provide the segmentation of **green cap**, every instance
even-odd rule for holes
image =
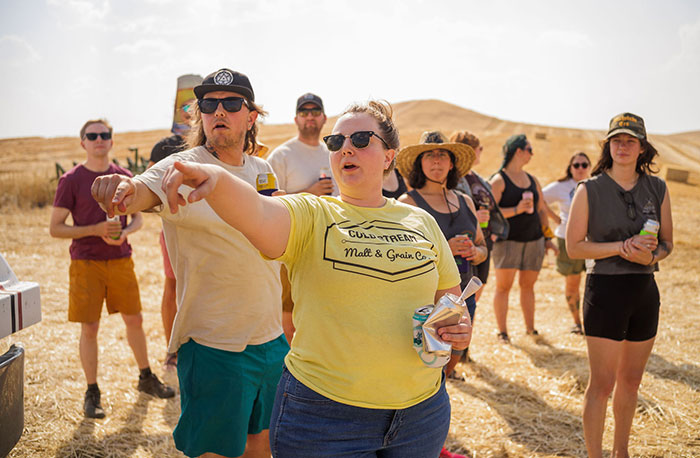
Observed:
[[[627,113],[622,113],[612,118],[609,125],[608,133],[605,139],[608,139],[615,135],[622,133],[628,134],[640,139],[646,139],[646,133],[644,121],[641,117],[631,113],[625,112]]]

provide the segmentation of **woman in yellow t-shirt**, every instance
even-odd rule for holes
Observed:
[[[196,188],[187,198],[191,202],[204,198],[224,220],[243,233],[266,258],[282,260],[288,268],[294,303],[293,321],[296,328],[271,417],[270,440],[274,457],[364,456],[378,452],[391,456],[420,457],[438,456],[449,429],[450,409],[441,369],[424,365],[412,346],[412,318],[415,308],[434,303],[446,293],[460,294],[460,278],[448,244],[434,220],[423,210],[382,197],[383,176],[392,172],[399,143],[390,105],[373,101],[365,105],[352,105],[338,120],[331,135],[323,138],[329,149],[332,173],[341,193],[338,197],[300,194],[277,197],[261,196],[249,185],[215,166],[176,163],[164,182],[171,202],[175,202],[180,183]],[[467,348],[472,334],[467,316],[459,324],[438,329],[439,335],[456,349]]]

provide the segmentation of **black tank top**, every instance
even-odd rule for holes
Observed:
[[[407,188],[402,176],[396,168],[392,173],[396,175],[398,182],[398,188],[394,191],[389,191],[382,188],[382,194],[384,197],[397,199],[407,191]]]
[[[536,209],[532,214],[528,213],[522,213],[507,219],[510,225],[510,229],[507,240],[511,240],[524,242],[537,240],[543,236],[540,219]],[[522,198],[523,191],[532,191],[534,198],[534,209],[538,207],[539,197],[535,181],[531,175],[526,173],[530,181],[530,185],[526,188],[521,188],[515,185],[503,170],[498,173],[503,177],[505,184],[505,188],[498,204],[501,207],[516,207]]]
[[[459,203],[459,210],[451,214],[438,212],[432,208],[416,190],[412,190],[407,193],[416,202],[417,206],[427,211],[430,215],[434,217],[445,237],[448,240],[460,234],[466,235],[474,242],[476,235],[477,218],[470,210],[461,194],[456,193]],[[470,262],[458,255],[455,259],[463,278],[471,279],[473,272],[473,267]]]

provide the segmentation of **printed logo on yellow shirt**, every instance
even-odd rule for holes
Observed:
[[[395,222],[375,220],[357,224],[350,221],[335,223],[327,227],[324,242],[324,260],[332,262],[334,269],[371,277],[390,282],[395,282],[422,275],[435,269],[436,254],[433,243],[421,232]]]

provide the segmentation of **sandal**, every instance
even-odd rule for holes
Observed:
[[[539,332],[535,329],[534,328],[531,332],[527,332],[527,335],[535,336],[539,336]]]
[[[583,335],[583,332],[581,324],[576,324],[571,328],[570,333],[578,335]]]
[[[503,343],[510,343],[510,339],[507,333],[508,332],[499,332],[497,335],[498,340],[502,342]]]

